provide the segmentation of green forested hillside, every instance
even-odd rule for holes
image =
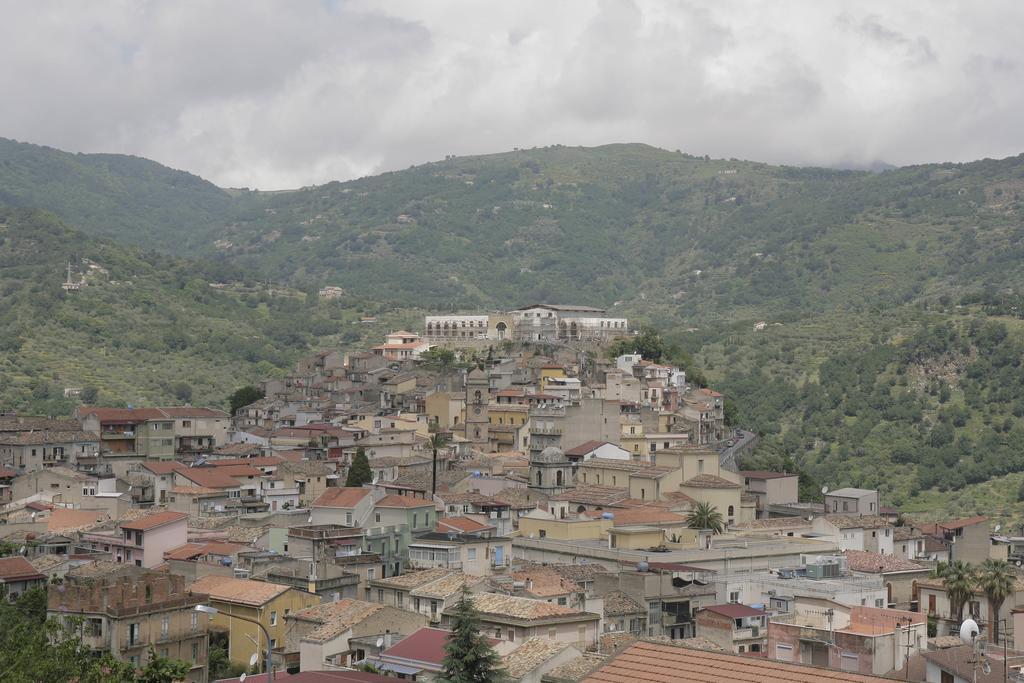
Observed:
[[[109,403],[189,402],[222,406],[231,389],[276,373],[313,345],[337,343],[346,334],[358,336],[352,323],[356,314],[338,304],[321,303],[296,290],[271,294],[263,290],[247,291],[238,272],[222,265],[179,260],[152,252],[145,253],[71,230],[51,214],[29,209],[0,209],[0,407],[52,414],[68,414],[75,404],[62,396],[65,386],[98,389],[98,400]],[[61,290],[69,259],[74,265],[72,280],[84,278],[88,286],[74,293]],[[211,288],[209,281],[237,283],[231,292]]]
[[[506,308],[539,300],[604,305],[640,323],[653,323],[692,356],[705,375],[733,399],[739,422],[765,434],[756,465],[798,467],[814,484],[880,486],[889,501],[913,509],[970,511],[988,496],[1009,515],[1024,512],[1024,397],[1019,393],[1024,342],[1024,157],[910,167],[875,173],[781,167],[736,160],[713,160],[636,144],[574,149],[562,146],[440,161],[378,176],[279,193],[224,192],[202,180],[140,159],[110,155],[75,155],[0,140],[0,199],[16,206],[46,208],[87,233],[115,236],[117,243],[84,237],[41,213],[6,211],[0,285],[15,304],[0,309],[2,403],[61,409],[67,404],[51,397],[60,385],[92,384],[125,401],[167,400],[179,382],[191,385],[198,401],[220,400],[233,388],[279,368],[310,345],[358,336],[349,322],[357,309],[375,311],[414,326],[423,310]],[[110,271],[109,281],[68,296],[58,288],[69,256],[90,258]],[[340,285],[350,293],[343,306],[318,304],[304,294],[324,285]],[[127,242],[203,260],[188,262],[118,247]],[[769,326],[756,334],[751,325],[761,319]],[[268,279],[283,296],[267,293]]]
[[[236,204],[227,193],[195,175],[171,169],[144,158],[113,154],[72,154],[53,149],[0,138],[0,205],[46,209],[87,233],[111,237],[122,243],[144,246],[178,254],[194,253],[217,237],[212,237],[228,220]]]

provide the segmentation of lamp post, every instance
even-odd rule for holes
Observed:
[[[264,672],[268,674],[268,682],[274,681],[274,674],[272,664],[272,658],[271,641],[268,630],[257,620],[229,613],[225,613],[226,617],[242,620],[257,625],[262,631],[267,643]],[[199,604],[194,607],[195,611],[208,614],[212,617],[220,613],[220,610],[211,606]]]

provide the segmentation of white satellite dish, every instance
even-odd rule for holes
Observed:
[[[312,523],[313,519],[312,515],[309,515],[307,519],[307,523]]]
[[[24,555],[26,552],[26,546],[22,545],[19,550],[19,554]]]
[[[998,533],[1001,529],[1002,528],[1001,524],[997,524],[994,529],[994,532]]]
[[[378,647],[379,648],[383,646],[384,642],[384,639],[385,638],[381,637],[376,640],[376,647]]]
[[[978,624],[972,619],[967,619],[960,626],[959,634],[962,641],[966,644],[973,644],[975,640],[980,634],[980,630]]]
[[[247,675],[246,673],[242,673],[239,677],[239,683],[244,683],[245,679],[246,679]]]
[[[821,487],[821,492],[823,495],[828,493],[829,491],[829,487],[826,485]]]
[[[34,521],[36,518],[37,513],[36,512],[32,512],[31,515],[31,519]]]
[[[255,652],[250,658],[249,663],[250,667],[255,666],[258,660],[258,656]]]

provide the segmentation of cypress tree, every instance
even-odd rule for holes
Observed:
[[[480,631],[480,617],[469,597],[468,591],[464,585],[462,594],[453,614],[451,624],[452,635],[445,644],[444,671],[438,680],[444,683],[494,683],[505,679],[504,673],[499,666],[499,657],[488,641],[487,637]]]
[[[364,448],[359,446],[348,470],[345,487],[360,487],[367,483],[371,483],[373,479],[372,472]]]

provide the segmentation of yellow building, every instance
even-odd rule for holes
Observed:
[[[518,532],[520,536],[527,538],[547,538],[566,541],[579,540],[592,540],[601,539],[613,524],[612,520],[599,518],[594,519],[583,516],[570,518],[558,518],[545,510],[534,509],[518,519]]]
[[[665,531],[661,528],[650,526],[622,526],[610,528],[608,532],[609,542],[609,548],[616,549],[629,549],[634,550],[654,548],[664,545],[665,539]]]
[[[425,397],[425,410],[430,422],[437,424],[443,430],[449,430],[462,423],[464,418],[465,398],[463,393],[443,391],[433,391]]]
[[[578,464],[577,484],[581,486],[589,484],[626,488],[629,493],[629,497],[641,500],[659,500],[667,493],[680,491],[681,471],[670,467],[657,466],[644,463],[598,458]]]
[[[228,658],[234,663],[248,667],[252,654],[257,654],[258,661],[263,661],[266,645],[262,632],[256,625],[240,619],[232,619],[230,615],[234,614],[258,621],[267,629],[271,642],[271,649],[275,651],[275,664],[282,652],[285,642],[285,616],[321,602],[319,596],[286,586],[267,582],[220,576],[208,575],[192,583],[190,587],[192,592],[210,595],[209,605],[220,611],[211,620],[210,628],[228,633]]]
[[[554,378],[566,378],[566,375],[564,367],[553,364],[543,366],[540,370],[539,379],[541,393],[546,392],[548,380]]]

